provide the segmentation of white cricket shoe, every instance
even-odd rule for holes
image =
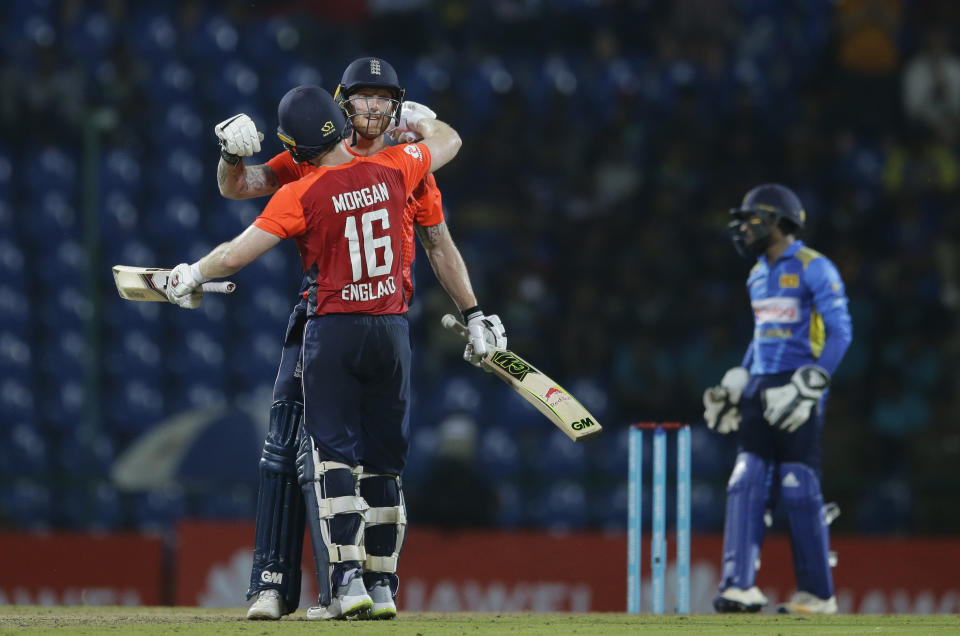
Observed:
[[[395,618],[397,614],[397,610],[389,583],[385,581],[378,581],[372,587],[368,588],[368,592],[373,602],[372,608],[361,617],[368,620],[387,620]]]
[[[260,591],[248,610],[246,617],[249,620],[279,620],[285,613],[285,604],[278,590],[274,589],[266,589]]]
[[[748,612],[752,613],[760,611],[764,606],[768,604],[768,600],[758,588],[755,586],[746,590],[730,587],[722,591],[713,601],[713,606],[718,613]]]
[[[337,619],[343,619],[355,617],[373,608],[373,602],[364,585],[361,572],[358,568],[353,574],[346,585],[339,586],[336,596],[332,600],[329,606],[310,607],[307,611],[307,618],[324,620]]]
[[[837,614],[838,608],[835,595],[827,599],[822,599],[808,592],[802,591],[798,591],[792,596],[788,602],[778,605],[777,609],[778,613],[787,614]]]

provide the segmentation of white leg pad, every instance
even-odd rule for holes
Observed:
[[[403,546],[407,521],[405,503],[399,476],[370,473],[362,473],[358,476],[360,480],[373,477],[389,477],[396,480],[399,497],[399,506],[371,507],[365,511],[365,523],[367,527],[371,526],[392,524],[396,526],[396,541],[393,553],[387,556],[368,555],[364,563],[364,571],[375,572],[396,573],[400,551]]]

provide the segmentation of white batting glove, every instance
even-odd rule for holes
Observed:
[[[221,153],[225,161],[234,165],[239,161],[239,157],[249,156],[261,150],[260,142],[263,138],[263,134],[259,132],[251,118],[245,114],[241,113],[221,122],[215,126],[214,131],[221,144]],[[228,157],[237,157],[236,161],[231,161]]]
[[[723,378],[718,386],[713,386],[703,392],[703,418],[709,429],[723,435],[734,432],[740,428],[740,399],[750,377],[750,373],[742,367],[734,367],[723,374]]]
[[[419,133],[418,123],[424,119],[436,119],[436,113],[428,107],[413,101],[404,101],[401,107],[401,111],[400,122],[396,130],[400,133]]]
[[[789,383],[783,386],[766,389],[761,396],[764,406],[764,416],[770,425],[788,432],[794,432],[809,419],[813,410],[829,383],[829,374],[821,367],[814,365],[805,365],[794,372]]]
[[[193,264],[181,263],[172,270],[169,276],[165,290],[169,301],[183,308],[192,309],[199,307],[202,299],[202,290],[201,286],[207,279],[202,276],[197,263]]]
[[[464,359],[477,367],[482,367],[481,362],[490,347],[504,349],[508,346],[504,327],[498,315],[485,316],[481,310],[476,309],[464,316],[469,335],[467,344],[464,353]]]

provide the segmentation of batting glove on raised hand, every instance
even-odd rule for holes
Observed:
[[[200,272],[198,264],[181,263],[172,270],[167,281],[165,291],[169,301],[183,308],[194,309],[200,306],[203,292],[201,286],[206,280]]]
[[[738,430],[741,418],[738,406],[743,391],[749,378],[749,372],[744,367],[735,367],[728,370],[722,378],[720,385],[708,388],[703,394],[704,414],[704,419],[709,429],[721,434],[727,434]]]
[[[249,156],[261,150],[260,143],[263,138],[263,134],[259,132],[251,118],[245,114],[241,113],[221,122],[215,126],[214,131],[221,144],[221,155],[226,162],[235,165],[240,161],[240,157]]]
[[[507,348],[507,339],[504,327],[498,315],[485,316],[481,309],[473,309],[464,314],[465,323],[468,331],[468,341],[464,353],[464,359],[477,367],[482,367],[481,362],[484,356],[488,351],[488,346],[503,349]]]
[[[436,113],[428,107],[419,103],[411,101],[404,101],[401,108],[400,122],[397,128],[398,132],[403,133],[410,132],[419,133],[418,125],[421,120],[426,119],[436,119]]]
[[[783,386],[766,389],[761,396],[764,407],[764,416],[770,425],[788,432],[794,432],[809,419],[813,410],[829,383],[829,374],[819,366],[806,365],[797,369],[791,377],[790,383]]]

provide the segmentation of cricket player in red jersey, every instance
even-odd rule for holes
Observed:
[[[221,245],[193,265],[182,263],[171,272],[168,299],[184,308],[196,308],[202,299],[201,285],[205,280],[232,275],[286,238],[294,238],[311,281],[307,296],[307,319],[302,346],[304,414],[297,465],[318,570],[319,606],[308,609],[307,618],[341,618],[375,610],[374,593],[389,616],[395,615],[396,568],[406,520],[400,481],[408,449],[410,384],[410,341],[406,318],[407,300],[402,291],[402,257],[392,247],[401,243],[407,198],[424,176],[448,162],[459,150],[460,138],[451,127],[435,119],[423,119],[411,127],[424,141],[391,147],[372,157],[353,156],[340,142],[345,123],[343,110],[320,87],[297,87],[280,101],[278,134],[297,163],[309,161],[321,169],[279,189],[258,219],[238,237]],[[434,270],[464,316],[471,334],[465,356],[478,365],[489,343],[504,347],[507,338],[498,317],[482,315],[461,261],[459,267]],[[363,543],[365,518],[368,525],[383,525],[394,539],[392,554],[366,554]],[[370,506],[364,496],[358,496],[354,479],[359,479],[361,495],[366,480],[375,480],[382,499],[394,504]]]
[[[248,598],[256,597],[248,610],[246,618],[274,620],[297,609],[300,600],[301,562],[304,528],[303,505],[296,474],[296,441],[303,409],[300,359],[303,330],[306,320],[306,291],[311,281],[305,277],[300,301],[295,307],[288,322],[261,461],[254,552]],[[335,97],[348,113],[352,123],[343,147],[353,155],[370,156],[387,147],[385,130],[397,138],[414,136],[409,127],[421,119],[437,117],[433,111],[418,103],[403,100],[405,93],[391,64],[379,58],[367,57],[355,60],[344,69]],[[297,163],[286,150],[262,165],[245,165],[243,158],[259,151],[261,135],[250,117],[240,113],[214,127],[221,144],[221,158],[217,170],[220,190],[225,197],[241,199],[273,194],[280,186],[297,180],[320,168],[309,162]],[[415,254],[414,226],[441,282],[463,269],[462,259],[445,225],[441,197],[432,174],[426,175],[406,203],[407,220],[403,223],[403,290],[409,304],[413,290],[411,267]],[[365,533],[368,554],[392,553],[394,540],[390,529],[380,524],[370,524]],[[361,480],[361,493],[371,505],[392,505],[390,501],[379,502],[384,491],[375,478]],[[375,608],[367,616],[387,619],[396,611],[393,602],[379,603],[373,588]],[[367,571],[364,578],[371,582],[375,577]]]

